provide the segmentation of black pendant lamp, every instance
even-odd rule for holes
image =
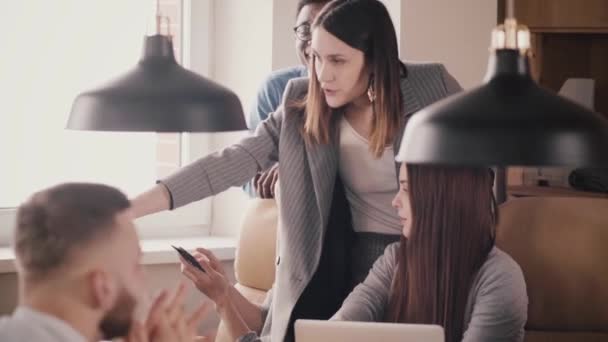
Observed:
[[[73,104],[67,125],[67,129],[105,131],[188,132],[215,132],[245,130],[246,126],[240,100],[232,91],[216,83],[178,65],[174,56],[171,34],[164,35],[160,34],[160,23],[163,18],[158,13],[156,17],[157,34],[145,37],[142,57],[135,67],[116,79],[94,89],[79,94]]]
[[[526,27],[517,25],[516,19],[510,18],[493,31],[492,48],[487,74],[482,86],[447,98],[432,105],[415,114],[407,125],[397,159],[406,163],[484,166],[608,166],[608,121],[600,115],[537,85],[531,77],[528,56],[531,35]]]

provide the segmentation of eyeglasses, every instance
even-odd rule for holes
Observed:
[[[305,42],[309,42],[311,39],[311,26],[310,24],[306,22],[294,27],[293,30],[297,39]]]

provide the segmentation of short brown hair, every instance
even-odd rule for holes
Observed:
[[[53,270],[65,264],[74,248],[80,247],[109,232],[114,228],[115,215],[130,207],[130,203],[127,197],[119,190],[109,186],[99,184],[79,183],[66,183],[36,193],[18,208],[14,246],[18,261],[28,275],[35,277],[43,277]]]

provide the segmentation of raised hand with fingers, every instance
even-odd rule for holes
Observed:
[[[192,281],[198,289],[213,301],[216,305],[216,310],[225,324],[230,335],[234,340],[238,340],[246,335],[249,336],[247,341],[258,341],[256,333],[260,331],[263,323],[262,318],[262,313],[260,307],[246,299],[243,295],[236,291],[229,281],[221,263],[213,253],[206,249],[198,247],[193,255],[205,272],[200,270],[185,260],[181,258],[181,272]],[[251,339],[253,335],[255,338]]]
[[[278,163],[272,167],[268,170],[260,173],[255,177],[254,182],[257,193],[260,198],[267,199],[271,199],[275,197],[275,186],[279,178],[279,174]]]
[[[141,322],[135,319],[131,324],[128,336],[125,337],[124,342],[149,342],[148,330],[147,330],[145,325]]]
[[[220,262],[211,252],[203,248],[198,248],[194,256],[205,271],[201,271],[180,257],[181,265],[181,271],[187,278],[191,280],[198,289],[217,304],[225,301],[230,294],[230,290],[232,286],[228,280]]]
[[[206,315],[210,307],[209,303],[203,303],[192,313],[188,315],[185,311],[183,302],[185,297],[187,286],[181,282],[174,294],[164,291],[156,298],[150,310],[145,326],[147,330],[148,340],[135,340],[132,342],[166,342],[170,341],[181,342],[190,342],[195,341],[197,333],[197,327]],[[134,332],[134,336],[140,337],[142,333]]]

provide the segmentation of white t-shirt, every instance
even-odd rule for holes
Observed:
[[[401,234],[402,228],[396,209],[392,207],[391,203],[398,190],[398,183],[395,165],[393,146],[387,146],[379,160],[375,158],[369,149],[369,142],[355,131],[346,118],[342,117],[340,121],[340,128],[339,173],[345,187],[346,196],[351,208],[353,227],[356,232],[370,232],[386,234]]]
[[[0,341],[23,342],[45,341],[46,342],[86,342],[85,336],[83,336],[67,323],[60,319],[24,306],[19,306],[11,316],[0,317]]]

